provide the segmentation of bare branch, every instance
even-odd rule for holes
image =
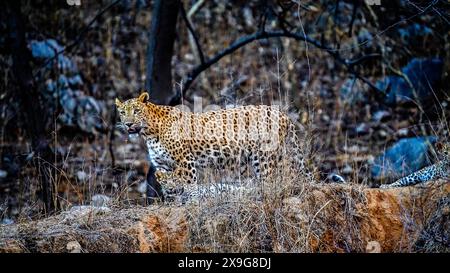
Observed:
[[[202,7],[205,1],[206,0],[200,0],[196,2],[188,12],[187,17],[190,18]]]
[[[359,1],[355,1],[353,4],[353,7],[351,20],[349,24],[349,27],[348,36],[351,37],[353,30],[354,21],[355,21],[358,8],[359,8]]]
[[[200,59],[200,63],[203,64],[205,63],[204,55],[200,44],[197,36],[188,17],[184,8],[183,4],[180,4],[180,9],[182,17],[195,43],[195,44],[199,59]]]
[[[206,62],[195,67],[184,82],[183,90],[186,91],[200,74],[211,66],[219,61],[224,57],[234,52],[240,48],[254,41],[264,39],[279,37],[285,37],[308,43],[319,49],[323,50],[330,54],[337,62],[345,66],[349,72],[375,90],[381,94],[385,93],[378,88],[366,78],[353,69],[355,65],[370,57],[380,56],[373,54],[361,57],[356,60],[347,60],[342,58],[337,50],[324,45],[320,42],[308,36],[296,33],[285,31],[260,31],[253,34],[241,37],[234,42],[228,47],[224,49],[208,60]]]

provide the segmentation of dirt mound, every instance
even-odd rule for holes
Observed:
[[[258,244],[266,243],[272,247],[272,251],[345,252],[388,252],[435,251],[448,252],[448,224],[450,183],[443,181],[439,181],[425,186],[380,190],[347,185],[318,185],[310,186],[301,194],[283,199],[279,208],[272,208],[277,219],[268,219],[265,228],[268,232],[264,234],[257,232],[256,226],[262,223],[261,217],[246,217],[248,221],[256,220],[260,223],[239,223],[253,228],[244,239],[235,240],[241,244],[249,240],[254,252],[262,251]],[[0,227],[0,252],[151,252],[214,251],[226,249],[235,249],[233,238],[237,233],[229,228],[235,225],[236,216],[228,217],[218,212],[205,222],[199,221],[191,207],[154,206],[123,209],[90,207],[86,206],[38,221]],[[197,236],[205,236],[206,232],[199,234],[198,229],[206,231],[213,229],[214,236],[228,240],[206,240]],[[246,215],[251,215],[252,210],[262,209],[256,205],[242,208]],[[208,241],[224,246],[208,245]]]
[[[10,226],[3,226],[0,230],[0,252],[181,252],[186,250],[185,248],[188,232],[183,209],[154,207],[135,207],[130,209],[108,210],[88,206],[67,212],[43,220]]]
[[[306,218],[308,226],[306,230],[310,234],[308,238],[310,250],[314,252],[407,252],[416,251],[414,245],[427,224],[433,219],[436,225],[431,225],[436,233],[448,226],[448,208],[438,210],[441,198],[449,198],[450,184],[444,182],[430,183],[426,186],[399,188],[386,190],[374,189],[359,189],[351,186],[339,185],[324,187],[319,187],[312,189],[312,193],[304,200],[294,197],[287,199],[285,209],[288,218],[295,220],[305,219],[305,211],[316,211],[311,219]],[[439,249],[443,251],[449,251],[448,245],[445,249]]]

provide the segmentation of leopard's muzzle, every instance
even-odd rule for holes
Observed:
[[[127,131],[130,134],[137,134],[141,131],[142,127],[136,124],[130,123],[126,123]]]

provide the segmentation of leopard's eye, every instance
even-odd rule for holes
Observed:
[[[120,112],[119,110],[120,115],[125,115],[125,111],[121,110]]]
[[[141,112],[141,110],[139,109],[134,109],[134,114],[140,114]]]

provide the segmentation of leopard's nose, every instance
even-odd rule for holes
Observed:
[[[129,128],[132,128],[130,127],[134,124],[130,122],[128,122],[124,124]]]

